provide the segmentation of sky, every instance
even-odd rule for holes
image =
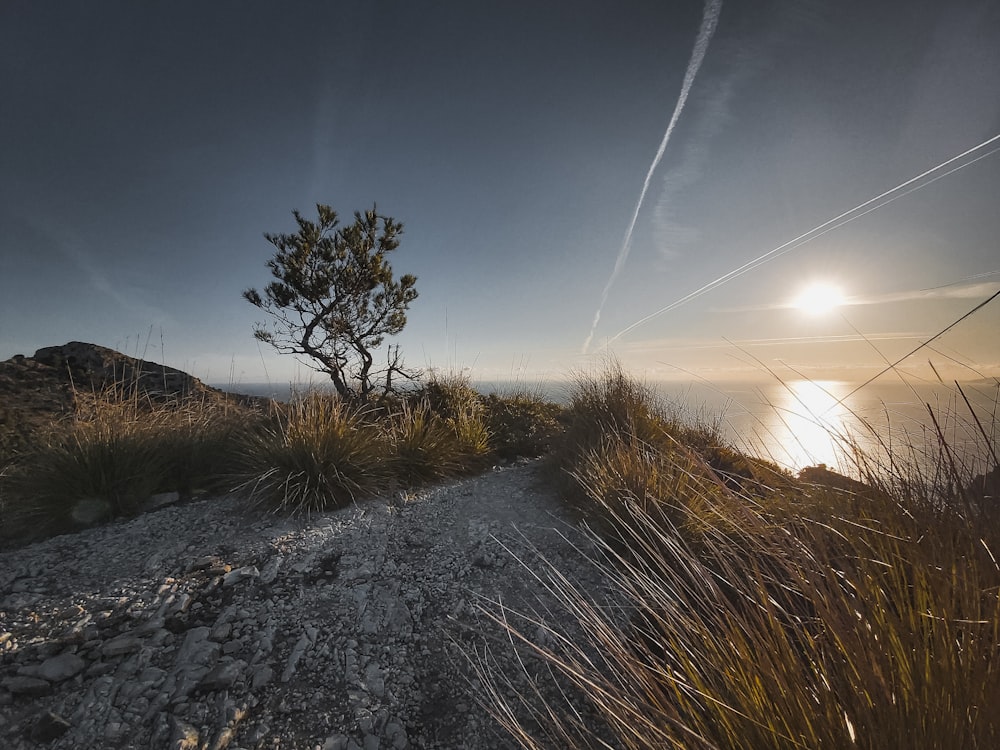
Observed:
[[[409,365],[490,380],[562,378],[613,357],[645,379],[693,378],[716,382],[792,373],[862,382],[941,332],[1000,289],[1000,4],[992,0],[851,0],[483,2],[74,1],[59,4],[4,0],[0,13],[0,359],[73,340],[88,341],[183,369],[210,383],[304,382],[311,370],[253,339],[253,324],[267,318],[240,296],[243,289],[267,285],[273,248],[262,235],[294,231],[292,209],[314,216],[315,203],[331,205],[344,217],[371,207],[404,223],[401,246],[389,259],[397,274],[415,274],[419,293],[398,342]],[[995,299],[900,364],[915,377],[928,377],[928,360],[945,379],[1000,375],[1000,301]],[[838,303],[823,311],[799,303],[803,296]]]

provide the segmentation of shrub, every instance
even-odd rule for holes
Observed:
[[[2,488],[3,504],[0,508],[6,535],[25,541],[140,512],[146,499],[158,492],[177,491],[186,497],[198,489],[222,489],[229,466],[232,434],[260,417],[246,408],[225,402],[186,398],[153,400],[139,395],[138,391],[118,384],[100,393],[74,392],[74,413],[71,419],[36,429],[16,452],[16,461],[9,460]]]
[[[404,404],[399,411],[391,420],[391,430],[393,450],[393,468],[396,475],[403,484],[423,483],[461,473],[465,468],[466,454],[461,442],[454,430],[445,420],[432,410],[426,401],[420,401],[415,404]]]
[[[558,418],[562,411],[559,406],[544,399],[540,394],[522,390],[516,390],[505,394],[490,393],[484,400],[485,423],[490,435],[490,448],[500,458],[509,460],[519,457],[538,457],[550,451],[554,440],[562,428]]]
[[[167,463],[151,430],[134,422],[98,422],[78,425],[64,436],[52,438],[24,453],[5,481],[5,521],[9,536],[21,536],[25,541],[77,529],[101,521],[132,515],[137,512],[142,502],[161,489],[167,476]]]
[[[370,419],[365,407],[349,406],[337,397],[313,392],[295,399],[274,424],[244,433],[239,439],[236,478],[238,489],[246,492],[252,504],[278,512],[305,514],[341,507],[365,496],[382,490],[389,485],[389,442],[383,429]]]
[[[467,378],[461,375],[444,376],[436,375],[425,382],[410,400],[410,405],[418,411],[425,408],[449,427],[457,442],[455,457],[462,466],[462,471],[471,471],[482,467],[490,450],[490,435],[485,422],[482,396],[471,386]]]

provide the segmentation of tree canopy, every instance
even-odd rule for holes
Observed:
[[[293,211],[299,230],[293,234],[267,234],[263,235],[277,250],[267,264],[274,279],[260,292],[253,287],[242,292],[245,299],[271,316],[270,324],[256,323],[254,337],[273,346],[279,352],[305,355],[312,359],[311,368],[329,375],[338,393],[345,398],[367,397],[377,388],[391,391],[393,376],[414,377],[401,363],[398,346],[389,347],[384,367],[375,365],[373,353],[387,337],[400,333],[406,324],[406,310],[417,297],[416,278],[408,274],[395,279],[386,256],[397,249],[404,225],[387,216],[380,216],[375,209],[354,213],[354,223],[342,227],[336,212],[329,206],[317,204],[318,220],[312,221]]]

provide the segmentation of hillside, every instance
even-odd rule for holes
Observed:
[[[199,379],[181,370],[89,343],[73,341],[63,345],[40,348],[30,357],[18,355],[0,363],[0,451],[21,448],[40,430],[60,421],[71,419],[97,395],[113,392],[119,398],[134,399],[137,404],[181,403],[193,399],[205,402],[225,401],[250,406],[268,401],[257,397],[230,394],[202,383]]]

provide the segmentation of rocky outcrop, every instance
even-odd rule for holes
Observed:
[[[538,552],[597,591],[600,577],[582,556],[587,543],[565,519],[558,500],[538,484],[536,464],[526,464],[408,496],[385,499],[300,521],[247,515],[236,498],[207,500],[150,513],[129,522],[55,538],[0,556],[0,747],[11,748],[268,748],[497,748],[513,746],[477,700],[483,695],[468,656],[482,654],[487,645],[509,643],[501,627],[481,614],[477,602],[499,599],[517,610],[539,609],[551,604],[528,568],[543,570]],[[498,651],[496,666],[528,695],[532,687],[520,664],[535,668],[534,683],[545,672],[531,654]]]
[[[0,457],[30,444],[33,435],[60,420],[70,418],[88,400],[111,392],[116,398],[134,399],[137,404],[183,403],[187,399],[195,399],[202,403],[225,402],[255,408],[267,408],[270,400],[224,392],[206,385],[192,375],[168,366],[129,356],[108,348],[83,342],[70,342],[64,345],[39,349],[32,357],[17,355],[0,363]]]
[[[127,392],[138,391],[151,398],[177,397],[181,398],[213,390],[189,374],[168,366],[132,357],[102,346],[74,341],[63,345],[38,349],[32,358],[35,362],[65,374],[77,388],[99,392],[111,387],[116,387]]]

